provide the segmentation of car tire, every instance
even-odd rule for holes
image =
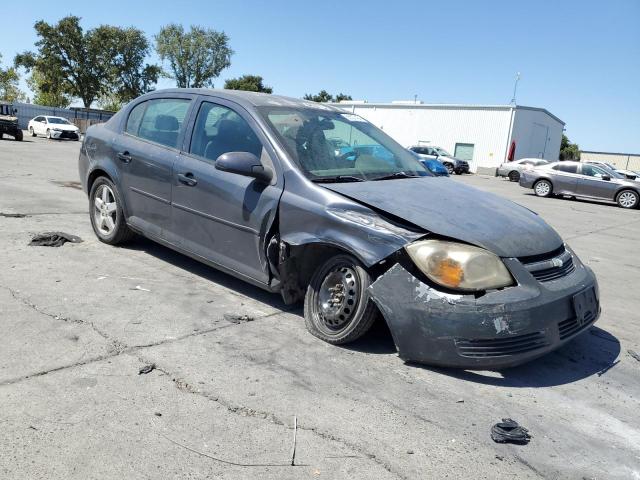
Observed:
[[[46,138],[50,140],[52,139],[51,133],[49,129],[47,129],[46,132]]]
[[[622,208],[628,209],[632,209],[637,208],[640,201],[640,195],[635,191],[630,189],[626,189],[619,192],[616,197],[616,203]]]
[[[446,168],[449,175],[453,175],[454,173],[454,168],[452,164],[448,163],[444,163],[445,168]]]
[[[533,187],[535,194],[540,197],[551,197],[553,194],[553,187],[552,183],[548,180],[538,180]]]
[[[32,137],[36,137],[37,135],[34,130],[32,126],[30,127],[29,128],[29,132]]]
[[[311,334],[331,344],[336,345],[348,343],[358,339],[368,331],[376,319],[378,311],[370,296],[368,288],[371,283],[371,277],[361,264],[352,255],[340,254],[330,258],[315,270],[308,286],[304,301],[304,315],[306,327]]]
[[[514,170],[514,171],[509,172],[508,177],[511,182],[519,182],[520,178],[520,174],[518,171]]]
[[[23,134],[22,130],[18,130],[14,135],[14,139],[17,141],[22,141],[23,139]]]
[[[94,231],[99,240],[110,245],[116,245],[124,243],[132,239],[136,234],[127,226],[122,206],[122,198],[119,191],[112,181],[105,177],[98,177],[94,182],[90,190],[89,201],[90,220]]]
[[[0,132],[0,140],[4,139],[3,138],[3,132]]]

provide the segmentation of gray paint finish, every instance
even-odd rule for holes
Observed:
[[[483,247],[502,257],[516,257],[543,254],[561,247],[562,241],[558,234],[540,217],[527,209],[497,196],[457,183],[452,179],[441,177],[426,177],[424,178],[329,185],[325,187],[370,206],[401,218],[430,232]]]

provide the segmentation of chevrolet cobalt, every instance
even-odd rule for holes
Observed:
[[[379,314],[386,320],[401,358],[438,365],[471,368],[503,368],[531,360],[559,347],[592,325],[600,314],[597,282],[594,275],[546,222],[524,207],[444,177],[435,178],[411,153],[363,118],[319,103],[259,93],[200,89],[173,89],[150,93],[131,102],[105,124],[90,127],[83,142],[79,160],[80,179],[89,197],[91,225],[100,241],[113,245],[127,241],[135,232],[267,290],[280,293],[287,303],[303,301],[306,326],[314,336],[333,344],[346,344],[364,335]]]

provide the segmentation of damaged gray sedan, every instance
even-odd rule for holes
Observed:
[[[547,353],[574,337],[596,321],[600,312],[597,283],[593,273],[540,217],[519,205],[441,177],[433,177],[410,153],[380,130],[358,116],[312,102],[256,93],[197,89],[157,91],[134,100],[105,124],[90,127],[85,137],[79,159],[80,176],[90,202],[90,220],[98,238],[109,245],[124,242],[135,232],[272,292],[280,292],[287,304],[303,300],[305,323],[312,334],[332,344],[345,344],[362,336],[381,312],[389,327],[401,359],[463,368],[497,368],[515,365]]]

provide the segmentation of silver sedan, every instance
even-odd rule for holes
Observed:
[[[591,164],[567,161],[563,161],[535,168],[535,169],[522,172],[519,181],[520,186],[527,188],[532,188],[537,196],[548,197],[555,195],[564,195],[616,202],[620,207],[629,209],[637,208],[640,202],[640,182],[627,179],[622,175]]]

